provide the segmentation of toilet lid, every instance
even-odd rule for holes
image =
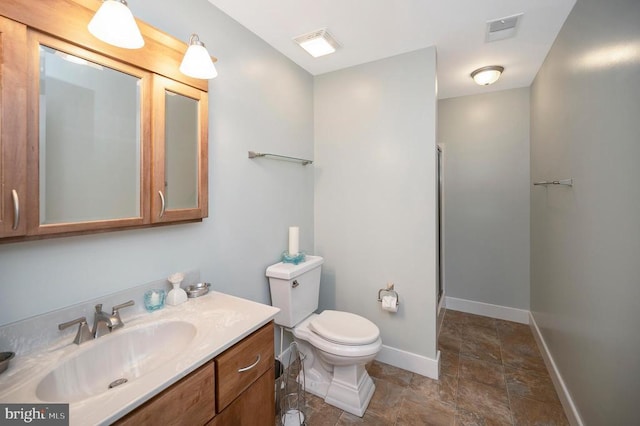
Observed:
[[[345,312],[329,310],[326,310],[313,318],[309,323],[309,327],[312,331],[325,339],[336,343],[348,345],[363,345],[371,343],[377,340],[379,336],[379,329],[375,324],[365,318],[355,314]]]

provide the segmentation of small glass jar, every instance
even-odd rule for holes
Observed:
[[[147,311],[151,312],[155,311],[164,307],[166,294],[164,289],[153,289],[145,292],[144,297],[144,305]]]

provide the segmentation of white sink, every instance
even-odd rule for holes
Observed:
[[[196,336],[196,327],[188,322],[175,320],[167,322],[155,323],[139,328],[117,330],[107,336],[86,344],[86,349],[79,347],[79,353],[64,361],[42,379],[36,389],[36,395],[41,401],[73,403],[96,395],[115,390],[160,367],[166,362],[181,354],[185,348]],[[110,390],[109,385],[121,379],[127,380]]]

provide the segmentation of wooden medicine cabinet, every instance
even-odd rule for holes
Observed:
[[[0,243],[60,235],[70,235],[198,220],[208,216],[208,81],[183,76],[178,69],[186,44],[138,20],[145,44],[142,49],[126,50],[103,43],[88,32],[87,24],[101,3],[94,0],[50,0],[43,2],[21,0],[0,2],[0,214]]]

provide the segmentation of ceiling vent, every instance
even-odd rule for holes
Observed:
[[[510,38],[515,36],[518,27],[523,15],[522,13],[506,17],[487,22],[486,37],[486,42],[491,42]]]

